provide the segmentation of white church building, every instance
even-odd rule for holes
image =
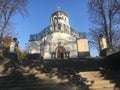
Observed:
[[[40,54],[40,56],[44,59],[48,59],[67,58],[72,58],[89,57],[90,55],[88,41],[88,40],[83,34],[83,36],[78,32],[76,31],[72,28],[71,27],[69,23],[69,19],[66,13],[63,12],[58,10],[51,15],[50,20],[50,25],[39,33],[35,34],[31,34],[30,36],[29,43],[29,54]]]

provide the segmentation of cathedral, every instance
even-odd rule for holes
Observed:
[[[30,36],[29,43],[29,54],[40,54],[41,58],[46,59],[63,59],[72,58],[89,57],[90,55],[88,41],[88,40],[85,36],[80,34],[80,33],[76,31],[72,28],[71,27],[69,23],[69,19],[67,14],[64,12],[59,10],[52,13],[52,14],[50,18],[50,25],[44,29],[39,33],[35,34],[31,34]]]

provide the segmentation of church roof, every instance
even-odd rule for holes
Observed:
[[[61,15],[67,16],[67,14],[62,11],[58,11],[54,12],[51,16],[52,17],[56,15],[56,16]]]

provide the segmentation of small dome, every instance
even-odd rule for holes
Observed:
[[[52,17],[56,15],[56,16],[61,15],[67,16],[67,14],[61,11],[57,11],[55,12],[50,16]]]

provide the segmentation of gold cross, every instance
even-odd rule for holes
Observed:
[[[60,11],[60,6],[57,7],[58,11]]]

